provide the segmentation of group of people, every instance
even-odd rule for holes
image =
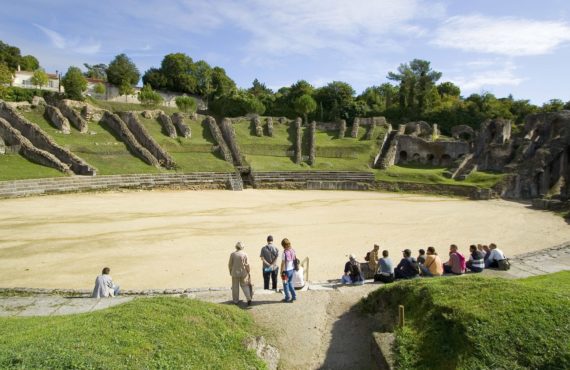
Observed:
[[[264,289],[268,290],[271,281],[271,290],[277,290],[277,280],[280,270],[282,275],[280,275],[283,285],[283,291],[285,296],[283,302],[291,303],[297,300],[297,295],[295,291],[295,286],[303,283],[303,274],[295,251],[292,247],[290,241],[285,237],[281,242],[284,251],[281,254],[280,265],[278,265],[279,255],[279,250],[273,243],[273,236],[269,235],[267,238],[267,244],[261,248],[260,257],[262,264],[262,272],[264,283]],[[231,254],[228,265],[230,274],[232,277],[232,299],[235,304],[239,304],[239,288],[241,288],[247,300],[248,307],[252,304],[253,290],[251,281],[250,268],[247,255],[244,250],[244,246],[240,241],[236,245],[236,251]]]
[[[430,246],[427,250],[419,249],[417,258],[412,257],[411,249],[402,250],[403,257],[395,268],[387,250],[383,250],[381,258],[379,254],[380,246],[375,244],[373,250],[367,253],[365,260],[367,261],[369,270],[374,274],[374,281],[388,283],[392,282],[397,279],[407,279],[420,276],[429,277],[440,276],[445,273],[450,274],[461,275],[469,271],[480,274],[485,268],[498,268],[508,260],[494,242],[488,245],[470,245],[468,258],[460,252],[456,244],[450,245],[448,261],[443,262],[437,253],[434,247]],[[362,284],[365,277],[362,272],[360,265],[355,256],[351,254],[348,261],[345,265],[344,274],[341,279],[342,283]]]

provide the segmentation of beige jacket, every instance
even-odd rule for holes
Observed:
[[[242,250],[231,253],[228,265],[230,275],[235,278],[242,278],[246,277],[249,273],[250,269],[248,262],[247,254]]]

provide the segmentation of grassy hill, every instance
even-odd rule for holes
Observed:
[[[398,305],[404,305],[406,312],[406,325],[404,329],[397,329],[395,348],[397,367],[407,369],[570,369],[570,270],[553,274],[518,280],[469,276],[458,278],[442,278],[415,280],[397,283],[379,289],[361,303],[362,310],[369,313],[393,313],[397,315]]]
[[[5,369],[215,369],[262,369],[266,366],[250,351],[246,351],[243,346],[243,339],[254,334],[256,330],[249,315],[240,309],[183,298],[142,298],[105,310],[91,313],[65,316],[21,318],[0,318],[0,368]]]

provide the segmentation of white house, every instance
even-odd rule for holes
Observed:
[[[12,86],[24,88],[37,88],[37,86],[33,85],[31,81],[34,72],[28,71],[21,71],[18,65],[18,70],[15,72],[14,79],[12,83]],[[56,74],[48,73],[48,83],[46,86],[42,86],[42,90],[59,91],[60,79],[56,71]]]

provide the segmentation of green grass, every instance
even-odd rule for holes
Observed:
[[[172,114],[180,110],[177,108],[161,106],[157,107],[149,107],[138,104],[122,102],[113,101],[97,100],[99,99],[88,98],[87,102],[97,107],[108,110],[114,112],[134,111],[153,110],[158,109],[162,110],[167,114]]]
[[[361,308],[368,313],[390,313],[397,316],[398,305],[404,305],[406,312],[406,328],[396,330],[395,356],[397,368],[415,369],[570,369],[570,270],[559,273],[520,280],[469,276],[458,278],[441,278],[416,280],[396,283],[377,290],[362,301]]]
[[[502,179],[503,175],[494,173],[478,172],[473,173],[464,180],[460,181],[450,179],[444,176],[447,169],[440,167],[434,167],[417,165],[413,166],[409,165],[396,165],[384,170],[374,170],[376,180],[390,182],[409,182],[427,184],[441,184],[448,185],[475,186],[481,188],[489,188],[495,185]]]
[[[140,299],[105,310],[86,314],[50,317],[16,318],[0,318],[0,368],[5,369],[222,369],[241,369],[264,368],[264,364],[250,351],[244,350],[243,339],[257,332],[249,315],[235,307],[229,307],[182,298],[150,298]]]
[[[61,177],[66,175],[52,168],[37,164],[31,162],[19,155],[13,154],[8,155],[0,155],[0,181],[12,180],[29,179],[52,177]]]

